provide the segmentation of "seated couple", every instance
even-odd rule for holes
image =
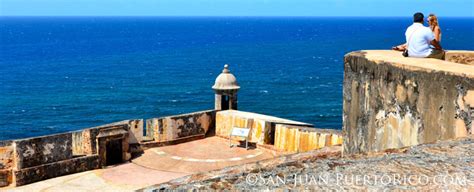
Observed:
[[[403,55],[406,57],[412,57],[429,58],[444,59],[445,53],[440,44],[441,36],[441,31],[439,27],[437,18],[434,14],[430,14],[428,18],[429,27],[424,27],[424,15],[421,13],[415,13],[413,17],[414,17],[414,23],[408,27],[405,33],[406,43],[392,48],[393,50],[404,51]]]

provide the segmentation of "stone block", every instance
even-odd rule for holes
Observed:
[[[0,187],[10,186],[8,185],[12,184],[12,170],[10,169],[0,169]]]

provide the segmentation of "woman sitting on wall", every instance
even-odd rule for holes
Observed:
[[[440,29],[437,17],[435,14],[430,14],[428,18],[427,19],[428,25],[429,23],[429,28],[431,29],[434,34],[435,38],[438,43],[440,43],[441,39],[441,29]],[[392,47],[392,50],[403,51],[407,50],[406,49],[406,42],[405,44],[397,45],[399,46]]]

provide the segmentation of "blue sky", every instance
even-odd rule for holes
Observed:
[[[474,0],[0,0],[0,15],[3,16],[410,16],[415,12],[420,11],[426,14],[431,13],[435,13],[440,16],[446,17],[451,16],[474,17]]]

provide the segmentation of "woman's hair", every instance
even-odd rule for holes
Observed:
[[[432,31],[434,30],[436,26],[440,27],[439,26],[438,20],[435,14],[429,14],[428,21],[429,19],[429,24]]]

